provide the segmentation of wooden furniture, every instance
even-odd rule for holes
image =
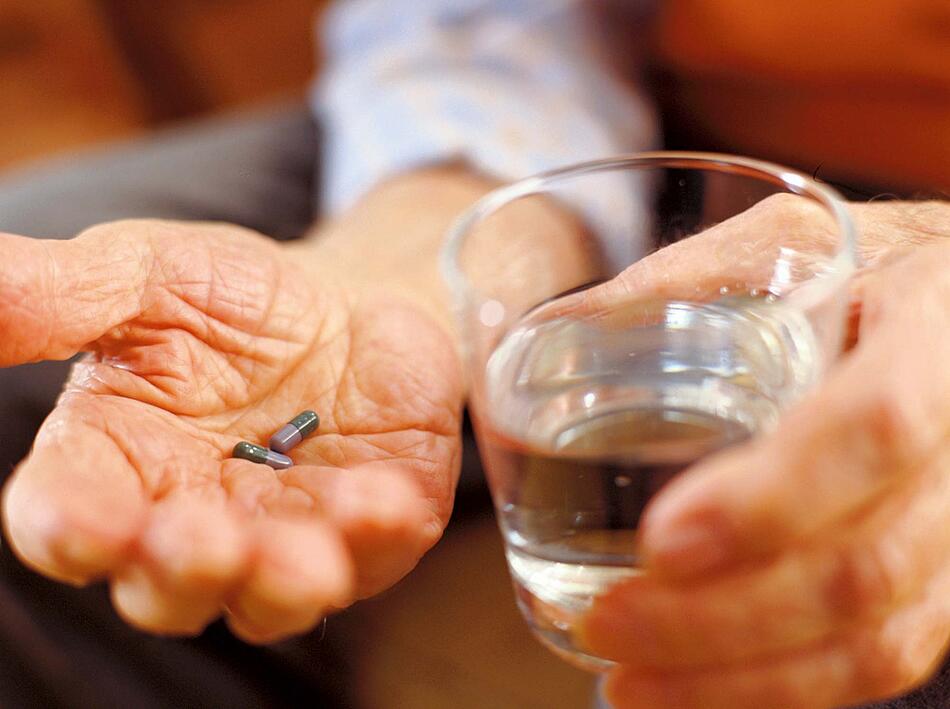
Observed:
[[[0,5],[0,98],[0,167],[70,148],[133,135],[165,122],[252,103],[276,96],[302,92],[314,70],[314,17],[324,3],[315,0],[55,0],[4,0]]]
[[[3,101],[0,113],[0,166],[71,147],[133,134],[146,126],[146,104],[143,88],[130,68],[92,0],[47,0],[41,4],[30,0],[5,0],[0,5],[0,95]]]

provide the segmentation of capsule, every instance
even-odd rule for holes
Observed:
[[[270,438],[269,444],[271,449],[280,453],[287,453],[318,428],[320,421],[319,416],[313,411],[307,410],[302,412],[281,428]]]
[[[291,458],[283,454],[246,441],[241,441],[233,448],[232,457],[248,460],[257,463],[265,464],[275,469],[285,469],[293,466],[293,462]]]

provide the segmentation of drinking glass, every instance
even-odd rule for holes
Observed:
[[[652,152],[587,162],[525,179],[490,193],[457,218],[442,254],[442,268],[457,307],[470,393],[470,409],[504,544],[518,605],[536,636],[558,654],[587,669],[605,669],[612,663],[585,650],[574,629],[594,598],[615,582],[649,571],[637,559],[636,531],[645,507],[667,481],[701,458],[774,428],[783,410],[810,389],[841,350],[847,317],[847,282],[854,268],[854,230],[843,203],[833,190],[793,170],[753,159],[708,153]]]

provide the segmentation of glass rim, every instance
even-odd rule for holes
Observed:
[[[715,169],[721,172],[757,177],[785,188],[791,193],[812,198],[826,208],[833,218],[840,233],[841,240],[834,258],[835,264],[845,278],[856,269],[856,231],[842,195],[836,190],[797,170],[767,161],[724,153],[693,151],[646,151],[618,155],[558,167],[500,186],[485,194],[455,218],[449,228],[440,256],[440,270],[458,307],[480,292],[467,279],[459,263],[462,246],[475,225],[504,206],[518,199],[543,192],[546,186],[563,179],[633,167]],[[828,291],[836,285],[828,283]]]

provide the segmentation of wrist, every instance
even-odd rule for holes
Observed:
[[[498,183],[462,167],[444,166],[424,169],[396,177],[378,185],[350,209],[338,216],[319,223],[303,239],[286,245],[301,264],[319,278],[356,295],[366,292],[384,292],[409,300],[427,312],[457,341],[457,337],[449,292],[439,273],[438,258],[448,230],[457,215]]]

